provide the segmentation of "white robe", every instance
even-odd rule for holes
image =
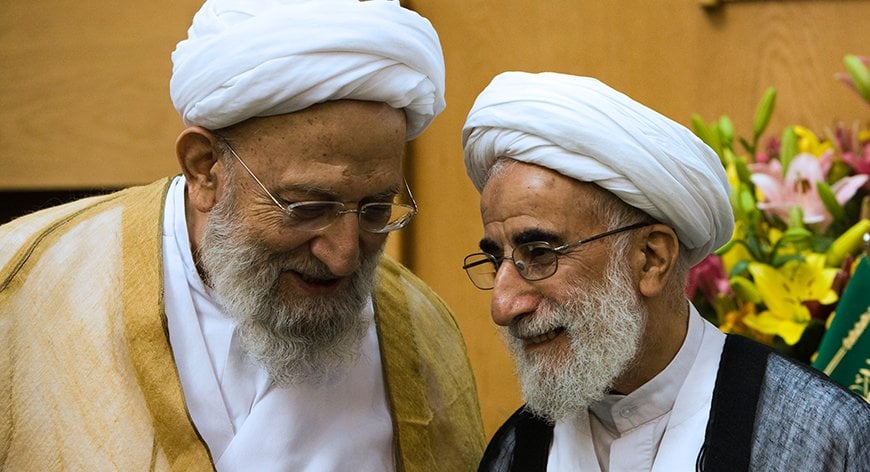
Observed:
[[[692,310],[687,337],[674,360],[655,378],[628,396],[607,398],[576,418],[552,425],[522,407],[503,424],[491,439],[478,470],[493,472],[585,471],[691,471],[730,472],[734,470],[773,471],[834,471],[865,472],[870,470],[870,404],[817,371],[782,356],[772,349],[738,335],[724,336]]]
[[[173,182],[167,195],[163,238],[166,311],[170,338],[187,405],[194,424],[207,445],[218,470],[299,471],[349,470],[368,471],[394,471],[392,426],[383,380],[382,369],[371,299],[366,303],[364,314],[371,322],[360,358],[347,375],[322,388],[303,385],[284,388],[274,386],[265,370],[254,364],[240,348],[234,322],[224,315],[219,300],[199,277],[191,255],[184,209],[184,178],[178,177]]]
[[[591,407],[593,413],[585,412],[575,417],[556,423],[548,461],[548,471],[624,471],[647,470],[664,472],[694,470],[697,452],[688,455],[686,451],[699,451],[704,441],[712,396],[725,336],[720,330],[702,318],[695,308],[691,307],[687,336],[673,361],[654,378],[627,396],[611,395]]]

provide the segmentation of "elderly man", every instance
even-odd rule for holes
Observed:
[[[818,374],[789,361],[742,337],[727,337],[701,317],[684,295],[688,269],[730,238],[733,228],[726,176],[715,153],[683,127],[594,79],[551,73],[532,74],[514,72],[498,75],[477,99],[468,116],[462,135],[467,173],[480,192],[484,234],[479,253],[467,256],[464,267],[477,288],[493,290],[491,310],[516,359],[526,405],[516,412],[493,437],[479,469],[499,471],[784,470],[868,470],[870,466],[870,405]]]
[[[0,227],[0,468],[7,470],[184,470],[316,471],[469,470],[476,466],[485,444],[475,389],[461,336],[450,311],[432,291],[396,262],[381,256],[387,234],[406,225],[418,210],[401,171],[405,142],[419,135],[444,107],[444,64],[438,37],[428,21],[394,2],[343,0],[233,2],[208,0],[194,18],[188,36],[172,54],[171,96],[186,125],[175,145],[183,176],[38,212]]]

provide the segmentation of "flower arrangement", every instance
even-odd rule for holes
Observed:
[[[776,102],[776,89],[768,88],[757,107],[751,139],[735,137],[732,123],[726,115],[709,124],[697,115],[692,117],[693,131],[719,155],[732,187],[731,199],[736,225],[731,241],[691,270],[687,294],[706,317],[725,332],[741,334],[770,345],[789,356],[808,363],[818,348],[829,320],[864,248],[864,235],[870,231],[870,129],[867,122],[839,124],[818,134],[803,126],[787,126],[779,136],[764,137]],[[870,106],[870,58],[845,56],[846,73],[838,75]]]

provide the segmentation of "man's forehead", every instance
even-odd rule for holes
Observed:
[[[481,214],[484,227],[484,237],[481,241],[481,246],[504,248],[534,241],[544,241],[554,244],[560,244],[570,239],[576,239],[597,228],[598,222],[590,221],[591,210],[590,205],[594,204],[594,192],[601,191],[592,184],[581,182],[540,166],[518,162],[495,174],[484,188],[481,197]]]
[[[492,178],[483,189],[480,204],[481,216],[484,226],[497,223],[508,224],[515,228],[521,227],[528,228],[539,226],[549,230],[564,226],[574,225],[575,221],[587,219],[593,199],[594,185],[578,181],[541,167],[522,164],[517,164]]]
[[[326,200],[355,201],[364,199],[377,200],[389,199],[403,190],[402,165],[404,150],[404,116],[401,111],[380,103],[351,101],[341,101],[319,105],[303,112],[253,119],[245,126],[246,134],[233,143],[235,148],[269,188],[286,201],[319,199]]]
[[[406,125],[406,113],[401,109],[397,109],[384,102],[356,100],[334,100],[313,105],[307,108],[286,113],[253,117],[225,129],[241,139],[254,139],[271,136],[285,138],[289,135],[302,134],[325,135],[333,134],[340,136],[357,128],[361,131],[379,127],[388,128],[398,128],[404,133]],[[400,142],[405,143],[404,134],[399,137]]]

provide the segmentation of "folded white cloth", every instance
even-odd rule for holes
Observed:
[[[507,72],[496,76],[478,97],[468,115],[462,134],[466,171],[478,190],[482,190],[487,171],[499,157],[507,157],[548,168],[575,179],[596,184],[675,230],[680,240],[689,250],[689,259],[695,264],[732,237],[734,223],[729,197],[730,187],[723,167],[716,153],[683,126],[646,107],[595,79],[554,73]]]
[[[401,7],[397,1],[375,0],[361,2],[357,0],[208,0],[195,15],[186,39],[178,43],[172,55],[173,71],[170,83],[170,93],[173,103],[187,125],[198,125],[211,129],[219,129],[253,117],[290,113],[329,100],[350,99],[385,102],[397,109],[404,109],[407,117],[407,139],[414,139],[444,108],[444,59],[438,37],[430,22],[413,11]]]

